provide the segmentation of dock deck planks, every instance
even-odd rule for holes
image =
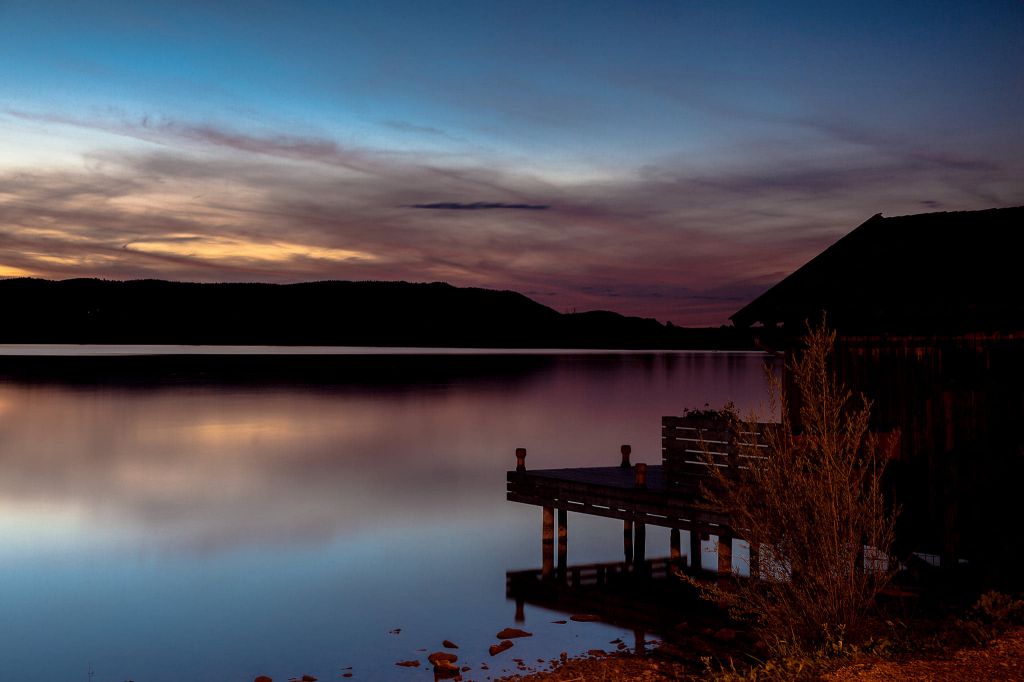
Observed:
[[[667,486],[664,478],[662,465],[651,465],[647,467],[646,486],[636,487],[634,469],[630,467],[590,467],[507,472],[507,499],[510,501],[658,526],[689,530],[695,527],[702,530],[728,524],[726,513],[704,508],[698,504],[698,491],[696,487]]]

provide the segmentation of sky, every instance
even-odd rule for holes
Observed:
[[[734,312],[870,216],[1024,205],[1024,2],[619,2],[398,2],[184,2],[0,0],[0,276],[291,282],[328,279],[432,281],[518,291],[559,311],[605,309],[687,325],[721,325]]]

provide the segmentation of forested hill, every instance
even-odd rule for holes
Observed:
[[[27,278],[0,280],[0,304],[3,308],[0,343],[58,343],[327,345],[454,347],[654,348],[752,348],[750,331],[730,329],[687,329],[603,311],[563,315],[518,293],[431,283],[326,281],[284,285],[249,283],[227,284],[180,283],[157,280],[114,281],[83,279],[56,281]]]

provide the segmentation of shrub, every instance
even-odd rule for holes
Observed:
[[[727,475],[713,466],[711,482],[703,491],[709,506],[728,509],[734,534],[759,550],[760,560],[751,562],[751,573],[762,579],[738,580],[728,589],[710,588],[708,596],[727,603],[735,614],[752,619],[767,643],[778,651],[798,649],[820,651],[823,646],[857,640],[874,599],[891,577],[897,562],[889,560],[896,512],[886,508],[881,482],[886,458],[868,429],[870,404],[862,395],[855,398],[837,380],[829,362],[836,334],[822,326],[808,329],[802,348],[786,366],[799,408],[794,415],[784,382],[768,369],[772,405],[782,416],[779,424],[767,427],[759,438],[768,449],[757,452],[747,438],[736,439],[742,464],[738,475]],[[733,433],[756,431],[754,418],[744,421],[731,416]]]

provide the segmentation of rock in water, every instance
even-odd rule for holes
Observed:
[[[489,652],[492,657],[514,646],[514,643],[510,640],[506,639],[498,644],[491,645],[489,648]]]
[[[455,649],[459,648],[458,645],[451,641],[452,640],[445,639],[442,643],[443,647],[447,648],[451,648]]]
[[[433,669],[436,677],[443,679],[449,679],[455,677],[461,672],[459,667],[454,662],[458,659],[455,655],[444,652],[437,652],[431,655],[430,660],[433,665]]]
[[[432,665],[438,666],[441,660],[450,664],[454,663],[458,660],[458,656],[449,652],[440,651],[432,653],[428,656],[428,660]]]
[[[503,640],[524,637],[529,637],[533,634],[517,628],[506,628],[496,634],[496,638]]]
[[[272,682],[272,678],[268,676],[260,675],[260,676],[255,677],[254,682]]]

